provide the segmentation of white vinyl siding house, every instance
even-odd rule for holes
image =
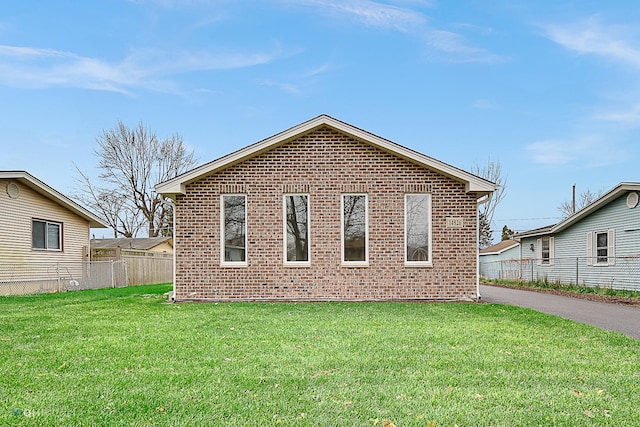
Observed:
[[[0,172],[0,232],[2,236],[0,240],[0,262],[23,264],[42,262],[73,262],[87,260],[87,251],[89,244],[90,228],[107,228],[102,221],[67,198],[25,172]]]
[[[108,228],[104,222],[63,195],[24,171],[0,171],[0,260],[0,294],[25,293],[42,292],[43,286],[50,291],[51,278],[61,271],[69,277],[80,277],[83,273],[83,261],[88,261],[90,228]]]
[[[640,289],[640,282],[629,273],[637,266],[640,259],[640,206],[627,202],[628,198],[635,199],[640,192],[640,183],[621,183],[593,203],[558,224],[539,230],[521,233],[517,237],[521,242],[521,251],[523,255],[535,253],[536,262],[533,270],[526,272],[524,279],[557,281],[567,283],[576,283],[576,277],[579,285],[611,287],[621,289]],[[546,263],[544,239],[549,240],[549,257]],[[534,248],[533,252],[529,251],[530,246]]]

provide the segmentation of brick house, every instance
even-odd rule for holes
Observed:
[[[174,299],[179,300],[443,300],[476,299],[478,295],[477,205],[489,197],[496,187],[491,182],[326,115],[321,115],[158,185],[156,191],[175,200],[175,266]]]

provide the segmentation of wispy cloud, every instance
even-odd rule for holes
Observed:
[[[477,109],[486,110],[494,110],[498,108],[498,105],[493,101],[486,99],[476,99],[472,104],[473,107]]]
[[[329,72],[335,68],[329,64],[323,64],[321,65],[304,70],[297,74],[292,74],[288,76],[288,82],[269,79],[264,79],[257,81],[257,84],[268,87],[273,87],[290,94],[299,95],[304,95],[306,91],[319,80],[319,76]]]
[[[603,166],[613,164],[623,160],[627,155],[627,150],[620,147],[614,147],[616,144],[612,141],[605,141],[604,138],[597,136],[586,136],[571,140],[544,140],[535,142],[526,146],[525,149],[531,156],[531,160],[535,163],[553,166],[559,166],[573,164],[583,167],[592,167]],[[607,150],[602,149],[607,145]]]
[[[290,83],[277,82],[272,80],[265,79],[258,81],[259,85],[270,87],[275,87],[285,92],[292,94],[297,94],[301,91],[297,85]]]
[[[395,1],[396,5],[367,0],[280,0],[288,3],[311,8],[334,17],[343,18],[361,25],[384,30],[400,32],[423,41],[426,46],[431,50],[446,56],[447,60],[463,62],[491,62],[504,59],[500,56],[493,54],[485,49],[471,45],[465,37],[458,33],[433,27],[428,16],[418,10],[414,10],[411,6],[430,7],[435,5],[431,2],[417,1]]]
[[[495,62],[500,62],[506,59],[502,55],[494,54],[485,49],[470,45],[465,37],[457,33],[449,31],[434,29],[429,27],[422,30],[422,36],[428,46],[434,50],[448,55],[449,60],[460,62],[484,62],[488,63]]]
[[[296,4],[314,7],[330,13],[347,16],[359,22],[370,26],[396,30],[405,32],[409,31],[416,26],[423,25],[426,21],[424,15],[409,9],[367,0],[297,0]]]
[[[626,128],[636,128],[640,127],[640,104],[638,103],[623,107],[625,108],[619,107],[605,111],[596,112],[595,118],[601,120],[611,122]]]
[[[173,91],[174,84],[167,80],[169,77],[195,71],[211,71],[249,67],[269,63],[285,55],[280,48],[276,48],[260,52],[169,52],[146,50],[132,52],[119,62],[110,62],[97,58],[86,57],[70,52],[40,48],[0,45],[0,84],[30,88],[59,86],[128,93],[140,89],[160,91]]]
[[[535,163],[554,165],[559,165],[568,163],[574,159],[573,149],[565,145],[560,141],[548,140],[543,141],[538,141],[528,145],[524,148],[531,153],[532,159]]]
[[[323,64],[316,67],[309,69],[303,73],[303,77],[312,77],[320,75],[328,72],[334,69],[334,66],[333,66],[329,64]]]
[[[618,25],[604,25],[595,17],[574,23],[566,24],[551,24],[542,26],[546,37],[569,50],[582,54],[591,54],[630,65],[636,68],[640,68],[640,41],[631,37],[631,29]]]
[[[606,95],[608,106],[592,108],[595,112],[590,118],[625,128],[635,128],[640,127],[640,103],[638,103],[636,94],[640,91],[640,79],[636,77],[640,68],[640,33],[637,26],[604,24],[599,17],[595,16],[589,18],[570,23],[541,25],[544,35],[549,39],[570,51],[582,55],[589,55],[595,57],[613,66],[607,70],[613,75],[607,80],[608,84]]]

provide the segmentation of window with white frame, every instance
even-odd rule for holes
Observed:
[[[309,196],[305,194],[284,194],[283,199],[284,223],[284,254],[285,264],[294,265],[308,265],[310,261],[309,250],[309,217]]]
[[[591,232],[587,234],[587,265],[599,265],[603,266],[615,264],[615,229],[610,229],[605,231],[601,231]]]
[[[548,237],[543,237],[541,240],[541,256],[542,264],[549,264],[550,262],[550,238]]]
[[[430,265],[432,261],[431,250],[431,198],[430,194],[405,194],[405,263],[408,265]]]
[[[342,229],[342,262],[348,265],[366,265],[368,261],[368,199],[366,194],[343,194],[341,200],[341,205],[342,213],[341,217]]]
[[[62,251],[62,224],[60,223],[34,219],[32,222],[32,249],[39,249],[57,251]]]
[[[544,236],[544,237],[537,239],[537,253],[536,255],[537,265],[554,265],[554,237]]]
[[[247,254],[246,201],[246,195],[221,195],[221,261],[222,265],[247,266]]]
[[[596,263],[600,264],[608,262],[608,251],[607,232],[602,232],[600,233],[595,233],[596,253]]]

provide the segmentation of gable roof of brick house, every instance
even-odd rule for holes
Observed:
[[[414,163],[436,171],[465,184],[466,192],[471,193],[477,193],[479,199],[490,195],[497,188],[495,184],[487,180],[441,161],[413,150],[344,122],[325,114],[322,114],[314,118],[213,161],[209,162],[156,186],[156,192],[171,197],[177,194],[185,194],[185,185],[198,180],[202,177],[266,152],[324,126],[328,127],[355,138],[360,141],[373,146]]]

